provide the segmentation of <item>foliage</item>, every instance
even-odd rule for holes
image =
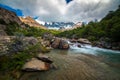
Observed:
[[[38,43],[35,45],[27,46],[29,47],[25,50],[24,51],[24,52],[32,54],[37,54],[41,52],[45,53],[50,51],[47,49],[45,49],[47,48],[43,46],[39,43]]]
[[[19,27],[18,23],[14,22],[10,22],[9,25],[8,23],[6,28],[5,31],[8,35],[14,35],[15,32],[17,32],[20,26]]]
[[[119,35],[120,29],[120,7],[115,11],[110,11],[106,17],[105,17],[99,22],[92,22],[92,21],[87,24],[88,25],[83,26],[83,27],[68,31],[67,31],[62,32],[58,34],[56,35],[60,37],[75,38],[79,38],[81,37],[86,38],[92,41],[96,40],[100,40],[99,39],[104,37],[108,38],[112,41],[118,41],[116,42],[120,41],[120,33]]]
[[[60,31],[54,30],[49,30],[45,29],[47,30],[43,29],[34,27],[35,26],[30,27],[29,25],[23,23],[22,26],[23,24],[26,26],[24,28],[20,27],[20,25],[16,22],[12,22],[12,21],[9,23],[7,25],[3,19],[0,19],[0,24],[3,24],[7,26],[5,30],[6,33],[11,36],[15,34],[16,33],[20,33],[26,36],[32,36],[37,37],[41,36],[45,33],[48,32],[53,34],[54,35],[58,34],[59,32],[60,34]]]

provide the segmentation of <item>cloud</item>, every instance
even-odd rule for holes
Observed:
[[[40,17],[37,19],[44,21],[50,21],[48,22],[55,21],[66,21],[64,22],[71,21],[77,22],[80,21],[90,21],[96,19],[100,20],[102,18],[108,13],[108,11],[117,9],[118,6],[120,2],[120,0],[72,0],[71,2],[67,3],[66,0],[0,0],[0,3],[10,6],[10,7],[22,10],[24,15],[27,16],[29,15],[33,17],[38,16]]]

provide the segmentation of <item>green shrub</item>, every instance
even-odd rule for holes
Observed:
[[[45,49],[47,48],[43,46],[39,43],[38,43],[35,45],[29,46],[25,51],[26,53],[37,54],[41,52],[46,53],[50,51],[51,50]]]
[[[94,36],[90,36],[89,35],[88,40],[92,41],[96,41],[97,40]]]

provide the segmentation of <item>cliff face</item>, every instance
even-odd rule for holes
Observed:
[[[0,8],[0,19],[2,20],[3,19],[6,24],[9,24],[11,22],[15,22],[19,24],[20,26],[22,23],[15,13],[2,8]]]
[[[22,23],[15,13],[7,10],[3,8],[0,8],[0,36],[2,36],[6,35],[5,29],[6,29],[9,24],[13,23],[17,23],[19,26],[24,27],[25,27],[23,23],[22,25]]]
[[[47,28],[41,25],[32,18],[29,16],[25,17],[27,18],[19,17],[19,18],[23,23],[27,24],[32,27],[35,27],[43,29],[47,29]]]

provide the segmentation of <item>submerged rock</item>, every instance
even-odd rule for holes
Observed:
[[[43,54],[39,54],[37,57],[37,59],[38,59],[44,62],[52,64],[50,63],[54,63],[53,62],[50,58],[50,57]]]
[[[39,60],[35,58],[32,58],[32,60],[28,62],[23,66],[22,70],[27,71],[45,71],[50,69],[50,64],[42,61],[43,60]]]

